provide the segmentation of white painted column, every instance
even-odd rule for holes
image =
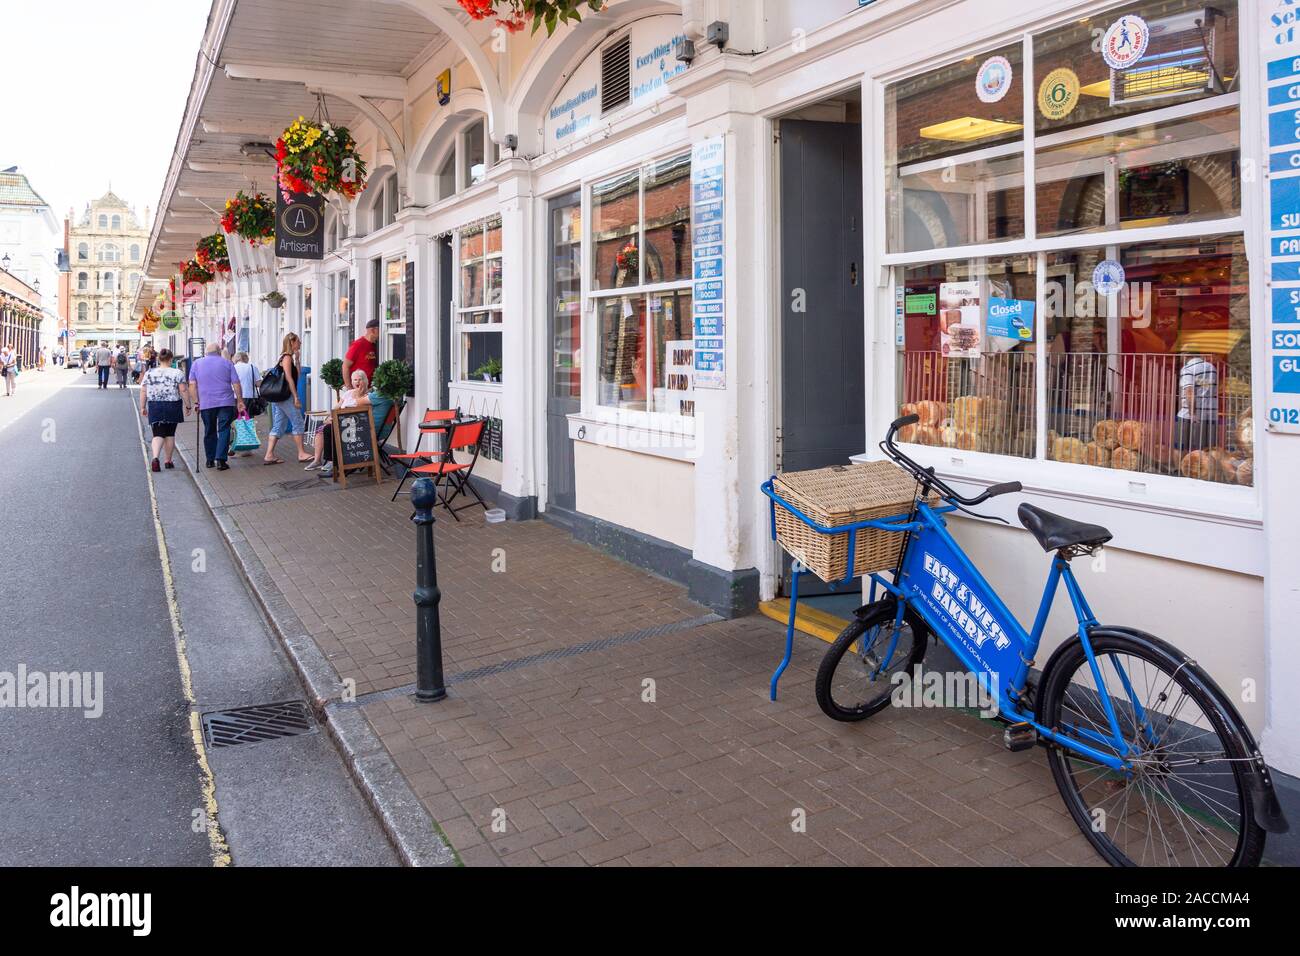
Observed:
[[[696,388],[695,511],[694,560],[727,572],[758,567],[760,491],[765,465],[768,365],[772,355],[768,332],[770,307],[766,276],[768,213],[760,185],[766,123],[751,112],[749,85],[745,79],[717,68],[673,87],[687,98],[691,142],[696,143],[714,136],[724,137],[725,161],[724,243],[725,247],[726,387],[721,389]]]
[[[428,220],[411,220],[406,223],[406,257],[415,267],[415,342],[407,342],[407,354],[415,372],[415,396],[410,399],[402,423],[402,440],[406,450],[413,450],[419,435],[417,426],[426,408],[436,407],[439,388],[439,375],[444,374],[438,363],[439,332],[436,320],[436,283],[433,234]]]
[[[534,247],[534,200],[531,174],[522,160],[506,160],[504,171],[496,172],[502,219],[503,268],[503,338],[501,416],[503,425],[502,450],[503,455],[501,489],[504,493],[523,498],[537,495],[537,476],[536,422],[545,414],[544,398],[537,378],[535,357],[542,337],[538,324],[542,320],[532,290],[535,271],[543,256]]]

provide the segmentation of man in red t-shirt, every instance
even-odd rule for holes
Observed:
[[[379,336],[380,323],[378,319],[372,319],[367,323],[364,334],[351,344],[345,356],[343,366],[343,381],[350,384],[352,371],[359,369],[365,373],[368,381],[372,381],[378,364],[377,343]]]

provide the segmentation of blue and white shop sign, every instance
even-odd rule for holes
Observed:
[[[626,108],[646,107],[668,95],[667,82],[687,68],[687,64],[675,57],[686,37],[681,32],[681,16],[650,16],[633,24],[629,33],[631,65],[629,101]],[[581,141],[602,124],[601,51],[596,49],[580,63],[547,110],[544,121],[545,149],[549,152]]]
[[[1263,108],[1267,115],[1268,239],[1265,272],[1270,284],[1267,306],[1269,369],[1264,423],[1270,432],[1300,434],[1300,294],[1300,154],[1296,148],[1300,143],[1300,5],[1293,0],[1264,0],[1260,3],[1263,72]]]
[[[725,207],[725,154],[723,137],[715,137],[694,144],[692,151],[691,187],[692,191],[692,226],[696,241],[693,247],[693,269],[694,387],[720,389],[726,386],[725,258],[722,235]],[[700,242],[702,232],[710,241]]]

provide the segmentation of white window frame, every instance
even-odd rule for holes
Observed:
[[[405,336],[407,329],[405,310],[405,266],[408,258],[403,251],[383,256],[381,268],[381,302],[384,314],[380,316],[381,324],[381,344],[380,349],[381,361],[392,359],[391,337],[397,334]],[[400,291],[398,301],[398,320],[393,320],[388,317],[387,310],[388,293],[389,289],[388,272],[390,264],[399,261],[403,264],[400,273]]]
[[[580,404],[583,418],[618,428],[646,431],[669,447],[674,443],[671,436],[694,437],[696,418],[655,410],[634,410],[599,404],[600,364],[598,357],[603,347],[600,337],[600,309],[604,299],[628,294],[628,289],[595,289],[593,281],[595,231],[593,194],[596,184],[635,171],[639,172],[639,249],[645,250],[645,173],[657,164],[690,153],[690,146],[679,145],[642,161],[608,171],[584,181],[582,185],[582,212],[585,234],[581,249],[584,353]],[[685,280],[639,285],[633,291],[641,296],[664,292],[693,291],[694,277]],[[655,349],[647,348],[647,403],[653,403],[653,368]],[[617,444],[623,444],[630,436],[619,434]],[[651,328],[651,316],[647,314],[647,329]],[[644,277],[644,255],[640,265]],[[638,438],[637,445],[646,444]]]
[[[100,245],[97,250],[97,261],[104,263],[117,263],[121,262],[121,249],[115,242],[107,242]]]
[[[889,350],[889,362],[881,363],[889,378],[872,394],[889,399],[875,402],[873,434],[882,434],[895,416],[901,372],[894,332],[894,296],[905,267],[952,260],[1035,256],[1037,289],[1035,341],[1036,369],[1036,441],[1034,458],[908,444],[908,454],[923,465],[933,466],[940,475],[973,488],[1018,479],[1028,491],[1162,512],[1172,512],[1251,524],[1261,516],[1260,486],[1238,486],[1174,476],[1121,471],[1089,465],[1054,461],[1047,458],[1046,319],[1045,285],[1048,253],[1064,250],[1127,247],[1155,241],[1216,235],[1248,237],[1243,210],[1235,216],[1170,225],[1037,237],[1036,188],[1024,188],[1025,238],[911,252],[880,252],[878,260],[886,277],[876,296],[877,340]],[[1023,139],[1008,150],[1023,149],[1023,183],[1036,184],[1036,149],[1150,122],[1237,107],[1240,149],[1246,151],[1246,118],[1237,91],[1133,113],[1076,130],[1036,136],[1036,90],[1034,82],[1023,82]],[[968,49],[871,80],[875,169],[888,170],[886,89],[892,84],[971,57]],[[1021,77],[1035,77],[1033,38],[1068,23],[1058,19],[1018,32],[1022,48]],[[889,222],[888,182],[883,173],[872,190],[877,234],[882,237],[881,249],[887,249]],[[1252,355],[1252,402],[1255,420],[1259,422],[1260,370]],[[1015,42],[1015,35],[1003,40],[993,37],[981,42],[974,55]],[[1252,62],[1244,47],[1250,32],[1242,29],[1238,35],[1240,69]],[[1001,146],[968,154],[974,160],[1001,150]],[[1238,16],[1248,3],[1238,0]],[[870,451],[863,458],[879,457]]]
[[[453,241],[454,263],[454,300],[452,337],[451,376],[450,387],[472,385],[492,389],[502,389],[507,373],[504,358],[504,308],[505,292],[504,223],[499,215],[473,223],[468,223],[454,230]],[[485,237],[483,256],[474,260],[482,263],[485,299],[483,305],[467,306],[463,303],[462,268],[465,262],[461,255],[461,238],[464,231],[473,228],[481,229],[485,236],[488,228],[494,224],[502,230],[502,250],[488,254]],[[496,383],[470,378],[471,370],[463,367],[462,334],[479,334],[491,332],[499,333],[502,337],[503,350],[501,382]],[[487,263],[491,260],[500,260],[502,264],[501,299],[495,303],[487,303]],[[465,315],[482,313],[495,316],[495,320],[484,323],[469,323],[462,320]]]

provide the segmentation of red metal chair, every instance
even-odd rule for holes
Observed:
[[[457,512],[478,505],[487,510],[487,505],[469,482],[478,459],[486,424],[483,418],[455,425],[438,459],[427,464],[412,467],[408,473],[434,478],[435,486],[440,492],[443,507],[458,521]],[[452,501],[467,492],[477,500],[457,508],[452,506]],[[469,461],[457,462],[453,456],[456,451],[472,455]],[[445,477],[447,486],[442,485]],[[453,490],[448,494],[448,488]]]
[[[387,457],[391,462],[403,464],[406,469],[391,500],[395,501],[412,469],[415,465],[428,464],[438,460],[441,450],[421,450],[420,446],[426,433],[425,429],[420,429],[414,452],[392,454]],[[461,412],[457,409],[426,409],[420,424],[424,425],[440,422],[452,421],[458,419]]]

